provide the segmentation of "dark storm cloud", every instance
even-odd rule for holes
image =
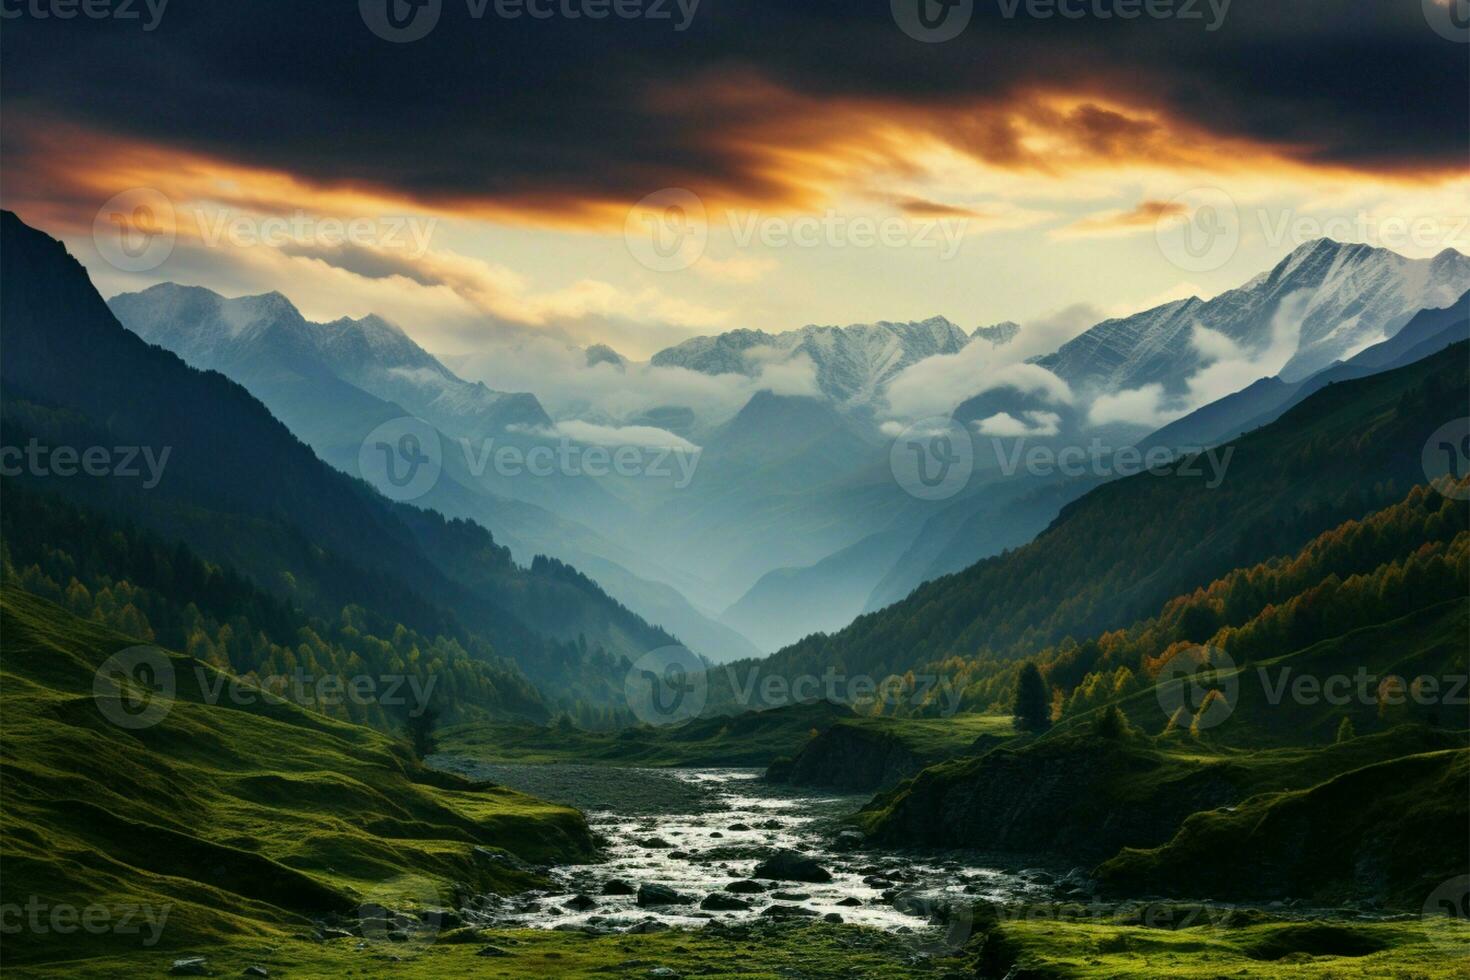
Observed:
[[[154,31],[121,21],[8,19],[0,39],[0,69],[12,145],[29,128],[66,124],[327,184],[387,189],[428,201],[478,203],[573,213],[593,202],[628,202],[662,186],[689,186],[758,201],[778,199],[791,190],[772,168],[772,150],[832,145],[843,122],[823,108],[858,105],[903,123],[908,115],[977,157],[1004,165],[1029,164],[1013,118],[1037,92],[1087,103],[1052,121],[1059,134],[1093,157],[1126,158],[1159,125],[1088,101],[1146,111],[1175,124],[1312,164],[1408,174],[1464,168],[1467,133],[1464,98],[1468,48],[1431,31],[1416,0],[1234,0],[1218,30],[1206,30],[1211,4],[1187,0],[1205,19],[1099,18],[1092,0],[1072,0],[1086,17],[1037,19],[1008,0],[976,0],[973,18],[961,36],[941,44],[916,41],[897,28],[886,0],[702,0],[679,31],[690,4],[662,0],[670,18],[534,19],[471,16],[468,0],[444,0],[440,22],[422,41],[392,44],[368,31],[355,0],[173,0]]]

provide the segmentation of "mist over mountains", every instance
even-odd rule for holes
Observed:
[[[1094,324],[1052,350],[1038,350],[1056,328],[1034,333],[1013,321],[966,330],[944,318],[804,328],[778,333],[749,329],[693,338],[634,363],[606,345],[556,350],[553,344],[441,360],[418,346],[402,328],[376,316],[312,324],[279,293],[229,299],[202,288],[163,284],[109,301],[121,321],[141,336],[244,383],[334,464],[353,472],[361,439],[372,427],[401,414],[421,418],[445,437],[445,477],[424,502],[485,524],[524,562],[542,553],[570,562],[650,622],[662,623],[699,653],[721,661],[775,648],[901,599],[921,583],[1025,542],[1102,477],[1003,472],[1018,447],[1102,444],[1111,450],[1138,443],[1188,448],[1243,430],[1223,420],[1260,425],[1328,380],[1323,369],[1392,337],[1421,310],[1449,307],[1470,285],[1470,258],[1451,250],[1417,261],[1384,249],[1318,239],[1296,248],[1271,269],[1211,300],[1192,298]],[[677,446],[689,459],[687,480],[558,473],[537,481],[474,470],[456,446]],[[973,475],[952,499],[917,499],[895,481],[888,450],[918,413],[954,419],[974,440]],[[516,362],[529,391],[502,391],[472,376],[488,361]],[[1220,418],[1219,425],[1186,423],[1185,418]]]

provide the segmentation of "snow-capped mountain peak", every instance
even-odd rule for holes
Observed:
[[[507,424],[546,425],[550,422],[535,395],[499,392],[458,377],[395,325],[377,314],[318,323],[307,321],[289,299],[277,292],[229,299],[205,288],[164,283],[140,292],[116,296],[108,303],[123,324],[147,340],[172,350],[192,364],[230,374],[285,370],[300,374],[326,373],[421,416],[449,434],[479,437],[502,431]]]
[[[1103,321],[1037,362],[1079,389],[1110,392],[1158,383],[1175,392],[1205,363],[1193,340],[1198,327],[1220,334],[1249,352],[1270,345],[1277,316],[1287,316],[1299,334],[1296,351],[1279,371],[1288,380],[1304,376],[1392,335],[1420,309],[1444,307],[1470,287],[1470,258],[1450,248],[1429,259],[1411,259],[1383,248],[1319,238],[1299,245],[1271,269],[1210,300],[1192,298],[1162,305],[1130,316]]]
[[[842,326],[808,325],[796,330],[773,334],[758,330],[743,329],[712,336],[694,338],[655,354],[651,362],[654,366],[678,366],[708,374],[734,373],[755,377],[765,364],[808,358],[815,369],[817,388],[834,403],[854,407],[868,404],[892,377],[915,362],[939,354],[953,353],[964,347],[970,339],[963,330],[941,315],[921,321],[897,322],[888,321]]]

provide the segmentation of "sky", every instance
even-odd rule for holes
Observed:
[[[1241,283],[1316,236],[1367,242],[1417,257],[1470,246],[1470,117],[1464,110],[1470,46],[1442,0],[921,0],[868,0],[377,0],[97,3],[92,17],[55,0],[5,0],[0,45],[0,203],[66,241],[107,296],[168,280],[206,286],[231,296],[278,289],[315,320],[380,313],[437,353],[469,359],[511,339],[609,345],[635,360],[698,333],[947,317],[966,329],[1003,320],[1084,326],[1189,295],[1209,296]]]

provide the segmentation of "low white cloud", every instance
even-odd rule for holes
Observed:
[[[1152,383],[1137,388],[1098,396],[1091,404],[1088,414],[1089,422],[1093,425],[1102,425],[1114,423],[1128,423],[1157,428],[1177,416],[1177,412],[1172,413],[1162,407],[1165,397],[1163,384]]]
[[[588,365],[585,349],[547,338],[521,336],[507,339],[490,338],[473,353],[442,358],[457,374],[501,391],[527,391],[535,394],[554,419],[575,419],[600,424],[620,424],[652,409],[671,406],[689,407],[703,423],[714,423],[734,416],[757,391],[768,389],[782,395],[813,395],[818,392],[814,365],[805,355],[782,362],[756,362],[748,374],[710,375],[680,367],[654,366],[642,361],[619,366],[604,362]]]
[[[1052,436],[1058,434],[1060,427],[1060,414],[1041,411],[1028,411],[1023,413],[1024,419],[1019,419],[1007,412],[1001,412],[974,423],[978,434],[1003,437]]]
[[[820,395],[815,364],[806,353],[791,354],[768,347],[754,348],[746,353],[746,359],[751,367],[751,376],[759,389],[767,389],[778,395],[815,397]]]
[[[628,446],[644,449],[670,449],[696,453],[700,447],[678,435],[656,427],[637,425],[623,426],[603,425],[577,420],[565,420],[548,427],[509,426],[509,430],[539,435],[565,438],[575,442],[612,448]]]
[[[1034,364],[1008,363],[1005,346],[997,350],[988,345],[970,344],[955,354],[930,357],[907,368],[891,381],[885,392],[889,411],[895,417],[913,419],[934,415],[947,415],[963,402],[980,394],[1000,388],[1009,388],[1022,393],[1038,395],[1050,403],[1070,404],[1074,397],[1066,382],[1046,369]]]
[[[1103,314],[1093,305],[1080,303],[1065,307],[1024,323],[1013,340],[999,347],[984,343],[971,343],[954,354],[936,355],[909,366],[890,381],[884,392],[889,416],[909,420],[934,415],[948,415],[964,401],[997,388],[1009,388],[1025,394],[1038,395],[1051,404],[1074,404],[1074,393],[1062,378],[1028,360],[1050,353],[1100,321]]]

